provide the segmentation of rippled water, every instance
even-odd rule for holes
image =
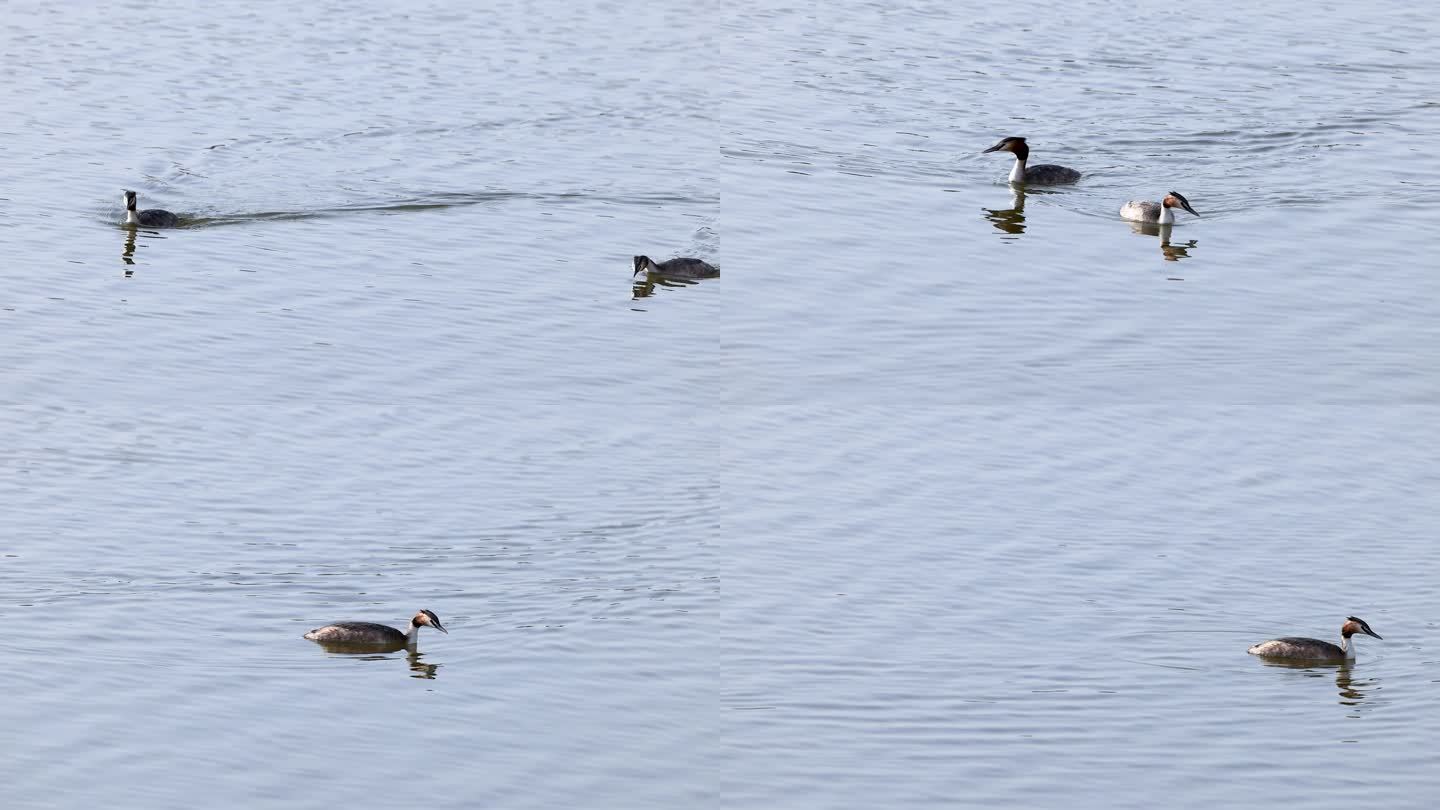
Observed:
[[[1439,16],[1419,5],[1307,6],[1303,15],[1163,3],[734,5],[356,4],[73,7],[20,1],[5,7],[1,214],[12,224],[0,346],[0,617],[5,623],[0,772],[7,807],[372,806],[404,796],[438,807],[1215,807],[1283,800],[1322,806],[1427,807],[1440,786],[1429,744],[1440,729],[1440,552],[1436,552],[1437,326],[1431,190],[1440,182]],[[399,622],[424,606],[446,622],[412,653],[335,654],[299,636],[339,618]],[[1269,667],[1243,650],[1273,635],[1333,636],[1345,614],[1363,615],[1379,633],[1347,667]],[[631,279],[631,255],[718,257],[722,195],[732,291],[722,311],[719,280]],[[1029,137],[1034,158],[1083,170],[1075,187],[1012,191],[1007,156],[979,152],[1007,134]],[[1201,213],[1164,232],[1119,221],[1118,205],[1175,189]],[[123,188],[188,219],[177,231],[118,228]]]
[[[707,408],[718,397],[719,282],[631,284],[632,254],[718,256],[717,144],[710,30],[686,8],[454,3],[261,5],[58,4],[9,3],[0,41],[9,71],[0,91],[8,281],[0,295],[0,504],[0,616],[5,623],[0,772],[7,808],[373,806],[407,796],[430,807],[667,807],[713,803],[716,738],[717,470],[702,461],[720,447]],[[300,634],[335,619],[402,622],[422,606],[440,614],[451,634],[425,634],[416,654],[331,655]],[[189,228],[136,232],[119,227],[122,188],[187,217]]]
[[[1440,392],[1433,240],[1440,158],[1436,13],[1414,7],[1318,5],[1296,14],[1168,3],[984,6],[941,3],[777,5],[734,12],[725,22],[744,59],[726,81],[721,176],[731,268],[742,279],[726,311],[727,400],[735,417],[730,457],[743,460],[727,475],[723,796],[738,807],[1240,807],[1278,800],[1316,806],[1428,807],[1440,786],[1429,742],[1440,729],[1440,600],[1434,453]],[[1352,612],[1379,631],[1349,668],[1270,668],[1244,653],[1249,643],[1283,634],[1333,638]],[[1075,187],[1031,190],[1018,201],[1004,182],[1010,158],[979,152],[1009,134],[1029,137],[1033,162],[1058,162],[1086,173]],[[1168,234],[1138,232],[1115,215],[1122,202],[1175,189],[1197,208]]]

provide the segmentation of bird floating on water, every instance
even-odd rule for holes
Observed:
[[[982,152],[982,154],[993,152],[1009,152],[1015,155],[1015,162],[1008,178],[1008,183],[1047,184],[1063,184],[1076,182],[1081,176],[1080,172],[1070,168],[1052,164],[1043,164],[1027,167],[1029,150],[1025,137],[1005,137],[998,143]]]
[[[713,278],[719,276],[719,269],[710,263],[697,258],[681,257],[671,259],[658,263],[646,255],[633,256],[634,270],[632,278],[644,272],[674,278]]]
[[[1200,216],[1191,206],[1187,199],[1178,192],[1172,191],[1158,203],[1153,201],[1127,201],[1120,210],[1120,216],[1126,220],[1164,225],[1173,224],[1175,220],[1173,208],[1178,207],[1195,216]]]
[[[1284,637],[1255,644],[1248,649],[1249,654],[1279,658],[1337,661],[1353,660],[1356,656],[1354,635],[1361,633],[1381,639],[1363,619],[1351,616],[1346,619],[1341,629],[1342,644],[1338,645],[1322,640],[1304,637]]]
[[[154,227],[173,227],[179,224],[179,217],[168,210],[156,209],[137,210],[137,195],[135,191],[125,190],[123,196],[126,208],[126,216],[125,225],[140,225]]]
[[[315,641],[342,644],[407,644],[416,642],[420,626],[430,626],[443,633],[449,634],[433,611],[422,609],[411,619],[407,632],[382,624],[367,622],[339,622],[314,629],[304,634],[304,638]]]

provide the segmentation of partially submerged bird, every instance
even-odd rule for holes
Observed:
[[[1362,619],[1350,615],[1341,628],[1342,643],[1338,646],[1326,641],[1303,637],[1286,637],[1270,640],[1252,646],[1247,650],[1251,654],[1270,657],[1315,660],[1342,661],[1354,659],[1356,654],[1353,636],[1359,632],[1381,639]]]
[[[339,622],[314,629],[304,634],[304,638],[320,642],[358,644],[381,644],[390,645],[416,642],[420,626],[431,626],[443,633],[449,634],[434,612],[422,609],[411,620],[407,632],[382,624],[366,622]]]
[[[644,272],[675,278],[712,278],[720,276],[718,268],[700,259],[684,257],[674,258],[658,263],[646,255],[633,256],[634,270],[632,278]]]
[[[1120,210],[1120,216],[1125,220],[1163,224],[1173,224],[1174,220],[1173,208],[1179,207],[1193,215],[1200,216],[1191,206],[1187,199],[1177,192],[1171,191],[1159,203],[1152,201],[1127,201]]]
[[[1024,137],[1006,137],[998,143],[982,152],[982,154],[999,151],[1010,152],[1015,155],[1015,162],[1008,178],[1009,183],[1048,184],[1062,184],[1076,182],[1081,176],[1080,172],[1066,167],[1050,164],[1043,164],[1027,167],[1029,149]]]
[[[125,225],[139,225],[155,227],[173,227],[179,224],[179,217],[171,212],[161,209],[137,210],[137,195],[135,191],[127,190],[123,192],[126,208],[126,216]]]

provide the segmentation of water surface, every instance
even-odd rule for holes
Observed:
[[[744,459],[727,478],[723,796],[735,807],[1153,807],[1249,806],[1274,799],[1321,807],[1427,807],[1440,785],[1427,742],[1440,730],[1436,508],[1437,298],[1430,189],[1440,178],[1435,14],[1406,7],[1307,6],[1302,26],[1292,14],[1234,15],[1219,7],[1148,4],[1038,4],[1019,9],[938,3],[763,6],[733,13],[726,26],[747,54],[726,85],[722,181],[732,284],[726,335],[733,458]],[[1251,643],[1283,634],[1334,638],[1346,614],[1364,616],[1378,632],[1348,669],[1267,667],[1244,653]],[[979,152],[1009,134],[1029,137],[1034,161],[1074,166],[1086,175],[1074,188],[1028,190],[1021,203],[1004,183],[1010,157]],[[1138,232],[1115,215],[1126,198],[1156,199],[1173,188],[1195,205],[1168,234]]]
[[[365,807],[406,795],[430,807],[670,807],[713,803],[716,718],[714,619],[718,591],[716,470],[700,461],[718,447],[706,407],[718,394],[718,279],[633,300],[631,255],[698,255],[718,262],[717,143],[706,45],[714,34],[681,6],[635,8],[433,3],[254,6],[61,5],[8,4],[0,145],[8,170],[0,210],[10,225],[8,282],[0,293],[0,499],[6,515],[0,562],[0,617],[9,629],[0,723],[7,808]],[[424,635],[415,654],[336,655],[300,637],[306,629],[342,618],[401,623],[423,606],[437,612],[451,633]],[[118,227],[122,188],[191,219],[187,229],[139,232]],[[611,44],[617,29],[652,55],[644,65]]]

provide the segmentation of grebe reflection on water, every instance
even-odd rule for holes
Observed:
[[[987,220],[998,230],[1009,236],[1017,236],[1025,233],[1025,205],[1027,192],[1024,185],[1011,185],[1012,198],[1010,208],[982,209]]]
[[[1319,661],[1342,661],[1353,660],[1356,656],[1354,635],[1362,633],[1382,640],[1364,620],[1350,615],[1341,628],[1342,643],[1338,645],[1322,640],[1305,637],[1284,637],[1261,642],[1250,647],[1247,652],[1254,655],[1276,658],[1299,659]]]
[[[1165,261],[1173,262],[1190,257],[1190,251],[1197,248],[1199,239],[1179,240],[1172,240],[1174,226],[1169,224],[1161,224],[1154,222],[1139,222],[1131,221],[1130,225],[1132,232],[1138,235],[1152,237],[1158,237],[1160,241],[1160,250]]]

